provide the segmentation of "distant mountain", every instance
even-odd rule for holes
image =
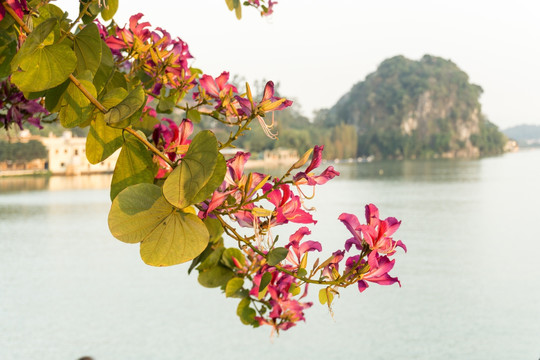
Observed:
[[[503,133],[509,138],[517,141],[518,145],[522,147],[533,146],[540,146],[540,125],[520,125],[512,127],[503,130]]]
[[[479,98],[482,92],[482,87],[470,83],[468,75],[460,69],[452,61],[429,55],[425,55],[421,60],[417,61],[398,56],[383,61],[375,72],[367,76],[365,80],[358,83],[329,110],[324,119],[324,125],[330,127],[342,124],[351,125],[356,128],[358,136],[358,155],[374,155],[380,158],[453,157],[473,157],[501,153],[507,140],[494,124],[490,123],[482,113]]]

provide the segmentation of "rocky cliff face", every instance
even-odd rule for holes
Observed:
[[[384,61],[375,72],[367,76],[365,81],[359,83],[330,110],[328,121],[333,124],[342,123],[355,125],[358,130],[359,140],[359,154],[390,158],[440,157],[475,157],[492,152],[502,152],[504,138],[493,125],[488,122],[482,114],[479,99],[482,90],[479,86],[469,83],[467,74],[462,71],[451,61],[427,55],[418,62],[399,56]]]

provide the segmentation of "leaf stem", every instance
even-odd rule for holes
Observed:
[[[31,33],[31,31],[21,18],[19,17],[7,2],[6,0],[2,0],[2,5],[5,9],[17,23],[27,34]]]
[[[256,253],[266,259],[267,255],[252,244],[237,232],[235,228],[230,225],[223,219],[221,215],[215,215],[221,223],[228,235],[245,244],[249,247]],[[308,283],[323,285],[343,285],[342,281],[334,281],[316,280],[300,276],[299,276],[293,271],[284,268],[278,265],[273,266],[279,271],[287,274],[303,282]]]

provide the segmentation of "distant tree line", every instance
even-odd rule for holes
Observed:
[[[10,161],[22,163],[23,162],[27,162],[36,159],[47,159],[48,153],[44,145],[39,141],[35,140],[31,140],[26,143],[19,142],[15,142],[11,143],[6,141],[0,140],[0,162]]]

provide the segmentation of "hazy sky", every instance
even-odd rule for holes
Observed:
[[[280,90],[283,95],[297,100],[296,104],[305,115],[311,116],[313,110],[331,106],[356,83],[375,70],[382,60],[400,54],[418,61],[425,53],[452,60],[470,76],[471,81],[485,89],[481,99],[484,114],[501,128],[524,123],[540,124],[540,0],[499,1],[469,0],[438,1],[432,0],[280,0],[271,18],[261,18],[253,9],[244,9],[244,17],[240,22],[228,10],[224,0],[120,0],[120,8],[115,20],[123,26],[131,15],[141,11],[154,27],[162,27],[187,42],[195,59],[193,65],[216,77],[223,71],[244,76],[247,80],[270,79],[280,83]],[[73,13],[77,10],[76,0],[61,0],[56,3]]]

